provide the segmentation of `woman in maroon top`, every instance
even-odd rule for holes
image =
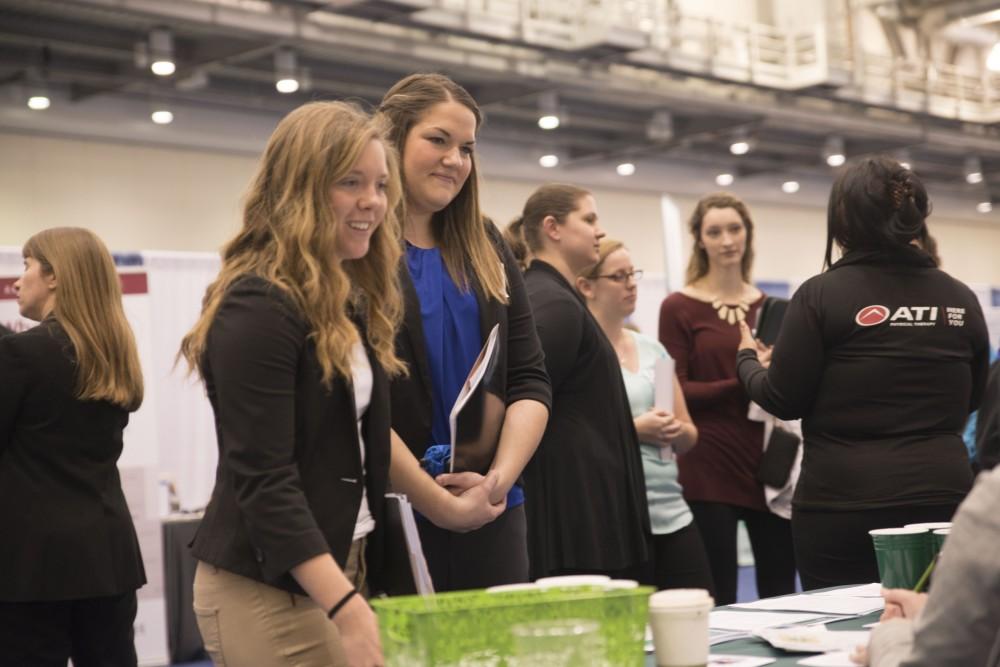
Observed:
[[[694,242],[685,288],[668,296],[661,305],[658,337],[676,363],[676,371],[700,435],[699,446],[678,459],[680,481],[708,553],[718,605],[736,602],[737,576],[737,522],[745,521],[754,553],[758,594],[767,597],[795,592],[795,571],[790,522],[768,511],[762,485],[754,478],[763,450],[763,423],[747,420],[749,400],[737,380],[733,350],[740,340],[739,321],[755,319],[764,295],[751,284],[753,224],[745,203],[730,194],[718,193],[705,196],[696,207],[689,224]]]

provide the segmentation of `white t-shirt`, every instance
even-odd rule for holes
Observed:
[[[359,341],[353,345],[351,362],[359,444],[362,467],[362,480],[363,495],[355,527],[353,537],[355,541],[366,536],[375,529],[375,521],[370,511],[367,499],[367,490],[364,484],[365,458],[365,449],[362,431],[362,417],[370,405],[373,382],[372,370],[363,344]]]

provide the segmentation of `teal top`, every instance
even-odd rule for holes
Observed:
[[[649,512],[653,534],[666,534],[674,532],[690,524],[694,518],[682,496],[682,490],[678,480],[678,469],[675,461],[663,461],[660,457],[660,448],[655,445],[640,443],[641,456],[646,483]],[[622,366],[622,373],[633,417],[639,416],[654,406],[654,365],[657,359],[669,357],[666,350],[658,341],[642,334],[630,331],[635,341],[638,354],[638,372],[634,373]]]

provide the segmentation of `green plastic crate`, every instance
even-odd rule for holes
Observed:
[[[515,591],[491,594],[481,590],[443,593],[432,596],[404,596],[372,600],[371,604],[378,615],[382,645],[387,664],[392,667],[512,667],[515,643],[512,628],[518,624],[549,620],[576,619],[598,622],[603,655],[593,655],[580,663],[585,666],[641,667],[645,664],[644,637],[648,614],[648,598],[655,589],[651,587],[611,590],[590,587],[583,588]]]

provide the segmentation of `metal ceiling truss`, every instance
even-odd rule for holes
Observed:
[[[908,149],[923,176],[961,190],[961,160],[973,151],[983,159],[986,175],[1000,188],[1000,77],[904,58],[902,40],[890,38],[898,57],[878,58],[845,47],[822,25],[792,31],[681,15],[670,0],[143,0],[0,0],[0,83],[9,87],[36,80],[68,91],[70,99],[79,102],[98,96],[174,99],[234,112],[282,113],[308,99],[350,97],[374,103],[393,81],[412,71],[442,70],[463,83],[482,104],[488,119],[484,138],[508,144],[544,147],[564,154],[563,166],[639,158],[719,168],[740,173],[827,173],[819,148],[830,135],[842,136],[851,154]],[[178,71],[167,80],[136,66],[136,46],[157,26],[173,31]],[[311,73],[311,89],[288,96],[274,92],[273,52],[282,47],[295,48],[300,65]],[[956,20],[956,3],[869,3],[897,5],[900,21],[938,28]],[[539,95],[555,91],[569,116],[559,129],[548,133],[536,127]],[[736,128],[756,133],[759,149],[737,160],[728,153],[729,139]],[[672,118],[672,137],[652,141],[645,130],[654,112],[667,110]],[[882,15],[888,36],[896,24]],[[978,2],[967,10],[986,10],[986,3]]]

